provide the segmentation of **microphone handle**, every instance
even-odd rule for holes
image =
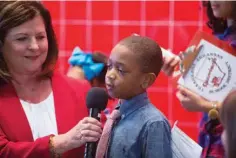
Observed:
[[[91,143],[86,143],[85,148],[84,158],[95,158],[96,153],[97,143],[95,142],[89,142]]]
[[[91,117],[97,119],[99,122],[100,120],[101,114],[101,110],[97,108],[91,108],[89,111],[89,117]]]
[[[89,142],[87,143],[86,143],[85,147],[84,158],[95,158],[97,146],[97,142]],[[100,114],[101,116],[100,111],[102,111],[96,108],[92,108],[94,109],[90,109],[89,112],[89,116],[94,118],[98,120],[99,122],[100,120]]]

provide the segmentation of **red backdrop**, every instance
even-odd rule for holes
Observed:
[[[197,30],[204,30],[209,31],[206,27],[206,18],[204,10],[202,7],[201,2],[197,1],[146,1],[139,2],[131,1],[107,1],[103,2],[93,1],[51,1],[45,1],[44,3],[51,13],[55,30],[58,40],[60,51],[58,67],[64,74],[68,68],[68,63],[67,61],[74,47],[78,45],[84,50],[89,51],[93,51],[98,50],[106,52],[108,54],[114,45],[121,39],[133,33],[137,33],[141,35],[145,35],[155,39],[162,47],[171,49],[174,52],[178,54],[178,52],[183,50],[187,47],[189,42]],[[171,123],[177,120],[179,121],[179,127],[196,140],[198,132],[198,122],[201,114],[186,112],[181,106],[175,96],[176,89],[171,85],[171,81],[163,74],[160,74],[156,82],[149,90],[149,95],[153,103],[167,116]]]

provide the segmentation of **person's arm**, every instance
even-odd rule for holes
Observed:
[[[0,157],[3,158],[43,158],[50,158],[49,142],[50,136],[48,136],[40,138],[33,142],[15,142],[9,141],[4,133],[0,127]]]
[[[79,147],[83,145],[87,142],[96,142],[100,138],[102,131],[102,126],[100,122],[93,118],[87,117],[82,120],[74,127],[69,131],[67,133],[55,136],[51,135],[45,137],[39,138],[33,142],[13,142],[8,140],[6,135],[4,133],[0,127],[0,157],[3,158],[16,158],[14,157],[21,158],[50,158],[52,154],[53,155],[60,155],[72,149],[78,148]]]
[[[177,97],[181,104],[187,111],[196,112],[209,112],[211,109],[216,108],[218,111],[221,107],[221,103],[217,102],[212,102],[207,100],[201,96],[193,92],[188,89],[183,87],[184,86],[178,86],[178,90],[176,94]]]
[[[162,68],[162,70],[167,76],[174,77],[174,72],[176,67],[180,64],[181,60],[180,60],[179,56],[178,56],[174,54],[172,55],[174,56],[171,56],[163,57],[163,61],[164,61]]]
[[[69,69],[67,73],[67,76],[75,79],[85,80],[84,72],[82,68],[78,66],[74,66],[70,68]]]
[[[172,158],[171,141],[171,133],[169,124],[163,120],[164,121],[156,121],[152,122],[147,125],[143,135],[142,142],[143,140],[142,156],[146,158],[151,158],[155,157],[162,158]]]

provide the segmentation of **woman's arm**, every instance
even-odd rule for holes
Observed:
[[[178,90],[176,94],[177,98],[178,98],[181,104],[186,110],[194,112],[209,112],[212,108],[220,109],[221,105],[221,103],[216,102],[212,102],[205,99],[199,95],[193,92],[188,89],[181,86],[178,86]]]
[[[44,137],[38,139],[33,142],[15,142],[9,141],[4,133],[0,127],[0,157],[3,158],[16,158],[14,157],[21,158],[47,158],[51,157],[51,154],[55,155],[62,154],[68,151],[79,147],[83,145],[87,142],[96,142],[100,138],[102,131],[102,126],[100,122],[93,118],[87,117],[82,120],[74,127],[69,131],[67,133],[55,136],[52,135]]]
[[[50,156],[49,144],[49,140],[50,136],[48,136],[40,138],[33,142],[15,142],[9,141],[4,133],[0,127],[0,157],[3,158],[17,158],[15,157],[22,158],[45,158],[49,158]]]

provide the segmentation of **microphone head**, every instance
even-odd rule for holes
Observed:
[[[107,93],[105,89],[97,87],[92,87],[94,88],[91,88],[87,94],[86,100],[86,104],[88,109],[95,108],[102,110],[104,110],[106,107],[108,102],[108,98],[109,98]]]

